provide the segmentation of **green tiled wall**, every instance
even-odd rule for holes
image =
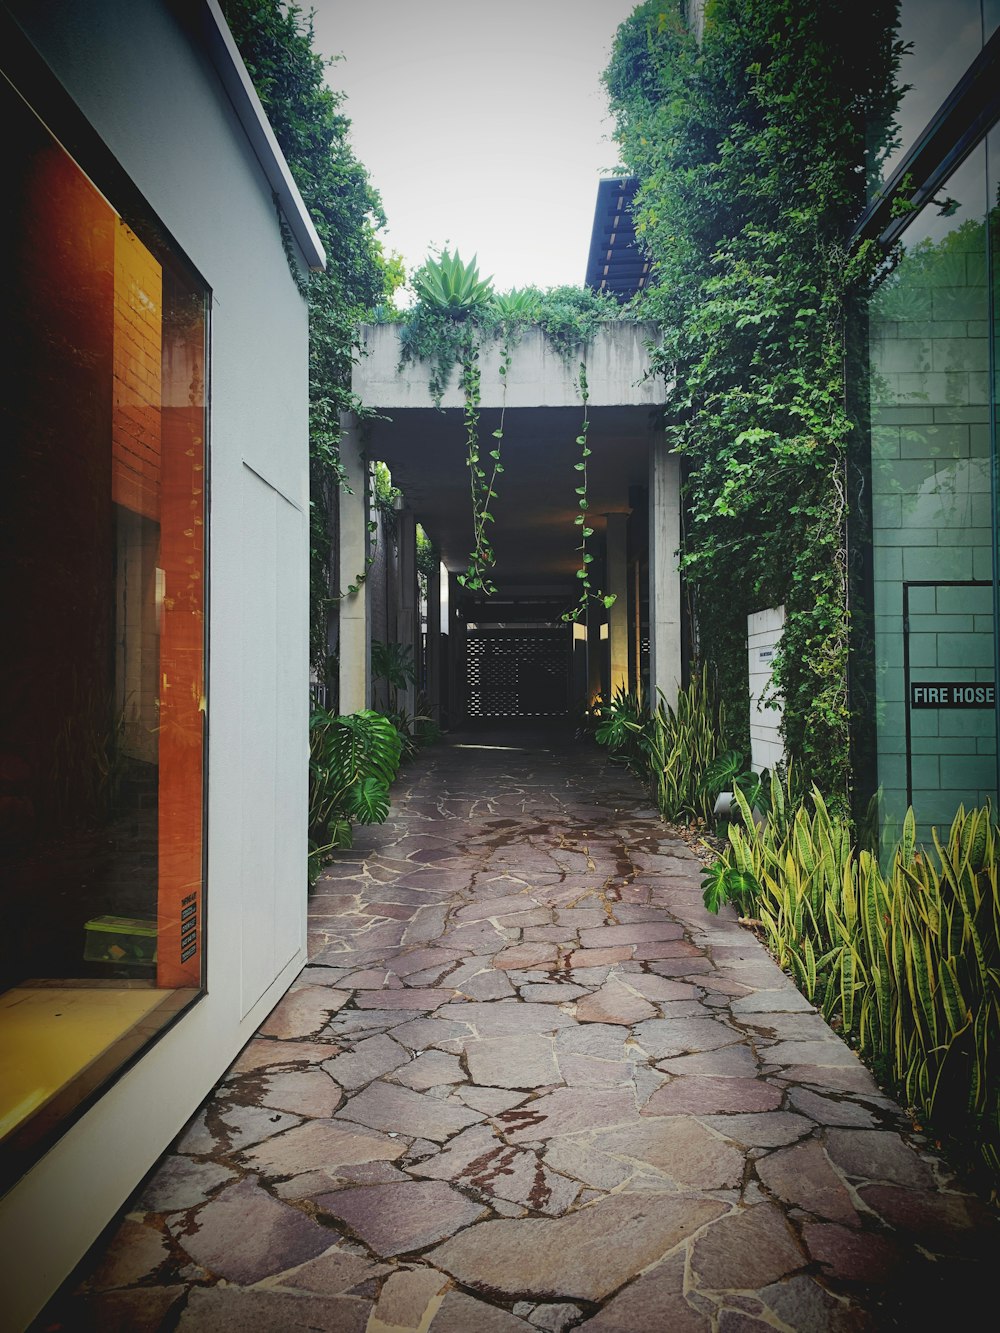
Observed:
[[[907,697],[904,666],[907,648],[911,681],[993,681],[995,668],[990,430],[985,155],[982,146],[959,169],[943,191],[960,205],[946,216],[933,206],[919,215],[904,235],[905,257],[873,301],[870,328],[872,379],[872,498],[874,553],[878,763],[889,837],[902,819],[907,804]],[[922,837],[928,837],[931,824],[949,824],[958,806],[996,802],[996,717],[993,710],[939,709],[910,712],[909,766],[913,805]],[[903,581],[909,585],[909,622],[903,623]]]

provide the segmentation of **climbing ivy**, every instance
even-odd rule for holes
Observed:
[[[330,63],[315,51],[312,19],[297,6],[278,0],[221,0],[223,13],[327,254],[327,270],[306,276],[292,259],[293,271],[309,306],[310,484],[311,522],[311,653],[315,666],[325,668],[329,616],[335,599],[331,565],[332,518],[339,488],[346,483],[340,456],[340,412],[353,411],[364,417],[364,408],[350,392],[351,369],[357,352],[357,325],[377,303],[388,301],[404,277],[398,256],[385,257],[376,233],[385,220],[380,201],[349,143],[350,122],[341,112],[343,98],[325,83]]]
[[[783,697],[785,744],[800,778],[846,803],[849,788],[847,669],[849,620],[846,532],[846,456],[854,424],[846,406],[846,331],[880,264],[872,245],[851,251],[847,237],[863,209],[866,174],[876,179],[889,139],[866,148],[866,130],[891,125],[900,47],[895,35],[896,5],[888,0],[857,6],[850,0],[711,0],[700,45],[690,31],[681,0],[656,0],[640,5],[619,29],[605,79],[623,163],[640,181],[634,209],[638,238],[653,261],[652,282],[639,310],[664,330],[655,365],[669,387],[663,425],[669,445],[682,456],[685,504],[682,567],[694,600],[702,655],[719,672],[730,717],[748,719],[746,613],[784,603],[787,621],[773,677]]]

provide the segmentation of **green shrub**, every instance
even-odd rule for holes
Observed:
[[[389,812],[390,788],[400,765],[402,738],[392,720],[370,709],[347,715],[337,715],[317,707],[310,718],[309,811],[309,883],[313,883],[334,849],[352,846],[352,823],[373,824],[384,822]]]
[[[717,699],[706,665],[692,675],[690,685],[679,690],[676,707],[669,706],[661,696],[656,710],[651,710],[639,693],[618,690],[610,703],[603,705],[595,737],[630,768],[650,788],[664,819],[710,822],[717,797],[724,788],[719,777],[725,770],[716,762],[727,752],[724,709]],[[718,781],[710,779],[713,764]],[[744,768],[741,755],[738,769]]]
[[[705,874],[705,903],[712,912],[728,900],[745,916],[752,915],[771,953],[828,1021],[836,1025],[877,1076],[996,1197],[1000,1187],[1000,894],[998,890],[998,831],[990,808],[958,811],[944,843],[932,829],[932,848],[917,845],[913,812],[907,811],[899,844],[882,866],[870,850],[858,849],[849,820],[829,811],[818,790],[792,808],[777,778],[771,778],[772,814],[757,824],[744,797],[737,791],[743,822],[729,827],[730,848]]]

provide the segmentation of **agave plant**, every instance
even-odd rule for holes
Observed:
[[[492,308],[501,321],[515,323],[530,322],[536,319],[541,309],[542,296],[538,289],[533,287],[515,288],[505,293],[494,293],[491,302]]]
[[[419,300],[427,307],[456,318],[464,318],[470,313],[484,308],[492,299],[492,278],[480,279],[476,255],[466,264],[455,250],[454,255],[445,248],[437,258],[431,256],[413,275],[413,285]]]

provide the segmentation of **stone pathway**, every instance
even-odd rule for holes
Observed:
[[[390,822],[358,834],[310,896],[310,963],[144,1186],[85,1279],[51,1305],[38,1329],[269,1333],[563,1333],[680,1333],[912,1329],[971,1324],[999,1249],[995,1215],[957,1187],[861,1065],[729,911],[714,918],[702,905],[698,862],[685,845],[669,837],[633,780],[591,744],[467,736],[425,752],[398,782]]]

